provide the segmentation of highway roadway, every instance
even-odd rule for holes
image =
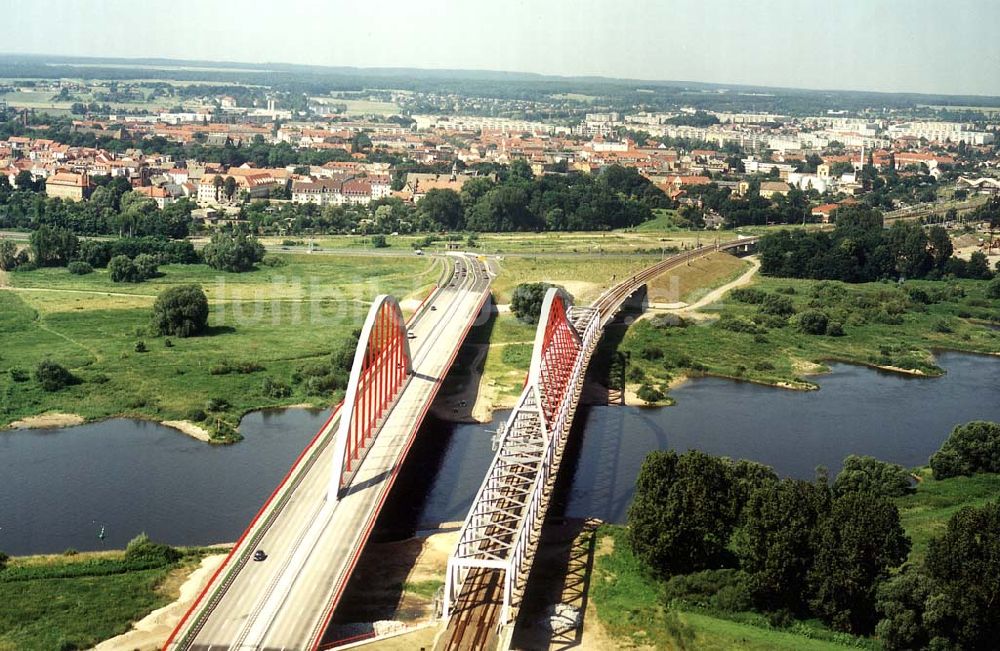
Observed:
[[[244,537],[167,648],[218,651],[225,649],[312,649],[318,644],[421,422],[453,360],[454,356],[488,296],[490,280],[486,267],[472,256],[455,256],[455,272],[450,283],[439,289],[409,323],[414,372],[385,421],[345,494],[337,501],[327,497],[333,462],[332,438],[340,420],[336,412]],[[255,550],[265,550],[267,559],[259,562],[251,559]]]

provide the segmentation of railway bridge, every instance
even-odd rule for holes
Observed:
[[[491,648],[508,649],[520,603],[523,597],[551,495],[582,390],[587,367],[602,334],[629,297],[654,278],[689,261],[717,251],[747,253],[757,244],[757,238],[743,238],[726,243],[704,246],[671,256],[607,290],[588,307],[574,306],[565,291],[550,287],[543,301],[530,366],[523,391],[499,435],[497,451],[461,530],[456,548],[448,560],[442,610],[448,625],[435,648],[447,650],[475,650]]]

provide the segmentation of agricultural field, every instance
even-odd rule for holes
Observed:
[[[327,406],[339,399],[339,392],[317,394],[298,378],[306,366],[327,363],[330,353],[351,339],[366,315],[371,300],[379,293],[393,293],[412,307],[437,282],[445,268],[443,262],[428,258],[385,258],[342,256],[282,255],[283,266],[264,266],[244,274],[220,273],[204,265],[163,265],[160,277],[136,285],[112,283],[104,270],[78,277],[59,267],[6,275],[0,281],[0,329],[7,344],[0,354],[0,427],[23,418],[51,411],[76,414],[90,421],[120,414],[156,420],[202,419],[206,414],[235,426],[243,413],[253,409],[304,403]],[[153,336],[147,331],[153,300],[165,288],[185,283],[201,284],[210,301],[209,334],[185,339]],[[38,363],[46,358],[66,366],[79,382],[56,392],[45,392],[31,375]]]

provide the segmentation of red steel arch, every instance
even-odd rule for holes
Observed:
[[[528,383],[536,386],[540,393],[542,410],[547,424],[552,422],[564,395],[573,366],[582,348],[580,336],[568,319],[568,310],[572,302],[569,296],[563,289],[553,287],[548,290],[543,301],[529,374]]]
[[[406,326],[398,301],[390,295],[380,295],[374,300],[362,329],[348,384],[336,437],[329,491],[330,496],[338,498],[362,461],[372,442],[381,420],[402,391],[412,371],[412,366]]]

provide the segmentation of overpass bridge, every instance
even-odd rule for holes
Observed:
[[[588,307],[573,306],[567,294],[558,288],[549,288],[542,305],[530,366],[523,391],[499,435],[498,449],[461,530],[456,548],[448,562],[444,590],[443,613],[448,625],[435,648],[449,650],[507,649],[540,537],[549,501],[582,390],[587,367],[604,330],[632,294],[658,275],[715,251],[746,252],[756,244],[758,238],[745,238],[718,245],[705,246],[669,257],[606,291]]]
[[[165,644],[166,651],[246,649],[317,649],[350,576],[423,419],[468,332],[488,299],[491,279],[487,267],[470,255],[455,255],[453,277],[436,289],[406,323],[394,297],[377,297],[363,326],[344,401],[332,410],[330,418],[292,466]],[[252,560],[257,551],[266,551],[265,561]]]

